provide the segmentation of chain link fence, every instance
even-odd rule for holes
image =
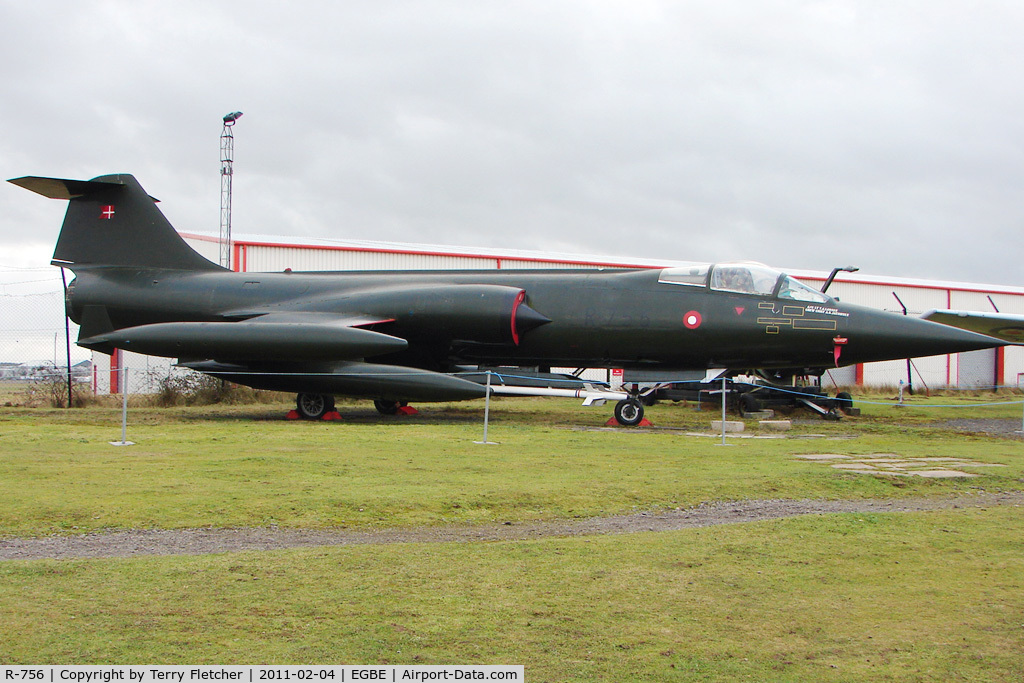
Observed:
[[[201,381],[203,376],[193,371],[174,367],[171,360],[127,353],[109,356],[77,346],[78,326],[65,319],[63,292],[58,290],[25,294],[0,293],[0,405],[67,406],[70,388],[73,403],[80,404],[92,397],[121,392],[125,387],[130,394],[149,394],[163,398],[164,403],[175,403],[178,396],[187,398],[208,389]],[[120,364],[127,369],[125,376],[120,375]]]
[[[30,371],[33,366],[68,366],[67,335],[68,331],[72,342],[71,365],[89,361],[92,356],[88,350],[76,347],[73,343],[78,333],[77,325],[70,323],[70,329],[66,331],[63,291],[59,290],[53,291],[19,294],[0,291],[0,369],[0,377],[7,378],[13,374],[23,374]],[[12,285],[0,285],[0,289],[13,289]]]
[[[76,393],[91,387],[92,366],[91,353],[72,344],[78,333],[77,326],[65,327],[63,286],[58,272],[53,269],[26,269],[3,267],[0,283],[0,405],[41,404],[67,405],[68,377],[68,333],[72,341],[70,367]]]

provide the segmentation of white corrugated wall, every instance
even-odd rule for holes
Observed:
[[[374,251],[332,249],[315,249],[242,244],[237,247],[236,252],[239,256],[238,270],[249,272],[279,272],[289,268],[296,271],[369,270],[491,269],[496,267],[494,259],[457,256]]]

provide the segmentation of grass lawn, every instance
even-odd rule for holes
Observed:
[[[903,514],[829,515],[675,532],[509,542],[367,546],[182,557],[0,562],[0,662],[20,663],[522,663],[530,680],[836,680],[1013,680],[1024,667],[1024,522],[1018,507]],[[708,431],[714,413],[671,403],[648,410],[659,430],[599,430],[611,411],[558,400],[505,400],[492,403],[490,438],[500,445],[481,446],[483,407],[478,403],[424,406],[419,417],[381,419],[362,403],[341,404],[341,423],[295,423],[282,419],[289,405],[131,409],[128,448],[108,445],[120,438],[119,410],[100,407],[72,411],[0,408],[0,536],[81,533],[106,529],[264,526],[365,528],[562,518],[691,506],[706,501],[766,498],[884,498],[1024,489],[1024,442],[960,432],[936,423],[967,417],[1018,419],[1022,405],[981,406],[1007,397],[917,399],[898,410],[879,396],[860,417],[833,423],[803,417],[786,439],[733,439],[727,448],[686,431]],[[993,464],[971,480],[854,475],[794,456],[813,453],[955,457]]]
[[[600,428],[608,417],[608,409],[584,408],[567,400],[515,399],[494,402],[489,438],[500,445],[482,446],[482,407],[477,403],[429,406],[412,418],[381,418],[364,404],[341,405],[344,422],[294,422],[283,419],[288,405],[130,410],[129,438],[138,445],[118,448],[108,442],[120,440],[120,411],[111,407],[74,410],[11,409],[0,413],[0,536],[78,533],[114,528],[170,528],[220,526],[361,527],[550,519],[691,506],[706,501],[763,498],[863,498],[937,494],[971,490],[981,486],[1018,488],[1024,473],[1021,442],[966,435],[931,425],[935,418],[925,409],[867,405],[864,416],[837,423],[807,418],[783,439],[734,439],[724,448],[713,438],[686,437],[686,430],[709,430],[714,414],[679,405],[657,405],[648,411],[656,426],[681,430],[579,430],[579,426]],[[1006,466],[988,468],[980,479],[913,480],[844,474],[794,455],[823,452],[859,455],[894,452],[904,456],[963,457]],[[1021,405],[968,409],[988,416],[1015,415]],[[939,407],[933,413],[961,415],[966,411]]]
[[[7,634],[0,645],[3,662],[120,663],[521,663],[530,681],[605,680],[908,681],[1017,680],[1024,658],[1024,525],[1018,508],[909,514],[833,515],[676,532],[506,543],[373,546],[186,557],[103,560],[8,562],[0,564],[0,616]]]

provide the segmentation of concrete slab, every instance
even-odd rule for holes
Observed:
[[[760,420],[758,423],[759,427],[765,429],[773,431],[789,431],[792,427],[792,420]]]
[[[772,440],[773,439],[779,440],[788,438],[787,436],[780,434],[737,433],[727,433],[726,437],[732,439]],[[700,433],[696,432],[687,432],[686,436],[700,437],[714,439],[721,439],[721,430],[719,429],[717,433],[709,432]]]
[[[935,470],[915,471],[911,474],[927,478],[964,478],[977,477],[981,475],[954,470]]]
[[[845,472],[868,474],[879,476],[898,476],[902,477],[917,476],[928,478],[974,478],[982,475],[964,471],[960,468],[1007,467],[1003,464],[974,462],[966,459],[947,456],[925,457],[902,457],[896,454],[880,453],[872,454],[862,457],[825,453],[797,455],[793,456],[798,459],[822,462]]]
[[[724,431],[728,433],[734,433],[743,432],[745,428],[745,424],[741,421],[724,421]],[[723,430],[723,422],[720,420],[710,422],[713,431],[720,432]]]
[[[839,469],[845,472],[865,474],[889,474],[896,475],[901,473],[880,470],[867,466],[859,466],[855,464],[844,465],[839,463],[838,465],[832,465],[833,468]]]
[[[873,463],[888,464],[892,465],[897,464],[913,464],[912,460],[892,458],[887,457],[883,458],[874,457],[872,458],[859,458],[858,461],[860,462]]]

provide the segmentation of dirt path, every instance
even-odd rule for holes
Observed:
[[[549,522],[523,522],[487,525],[408,528],[363,531],[341,529],[303,530],[272,528],[214,528],[175,530],[144,530],[37,538],[14,538],[0,540],[0,560],[58,559],[200,554],[284,549],[288,548],[369,544],[479,542],[675,530],[815,514],[839,513],[904,512],[1011,505],[1024,506],[1024,491],[941,497],[852,501],[792,500],[763,500],[713,503],[682,510]]]

